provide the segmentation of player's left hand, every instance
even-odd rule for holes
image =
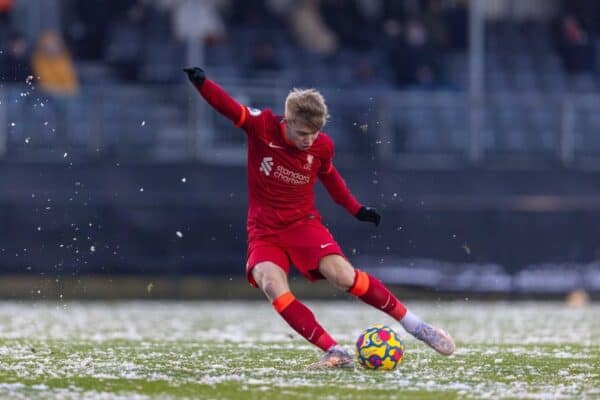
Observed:
[[[380,215],[375,208],[364,206],[362,206],[359,211],[354,216],[359,220],[365,222],[371,222],[378,226],[382,217]]]

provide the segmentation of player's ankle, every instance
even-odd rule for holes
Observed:
[[[418,326],[422,324],[423,322],[421,318],[411,312],[412,311],[407,310],[403,318],[399,322],[407,332],[413,335],[416,333]]]
[[[333,345],[326,350],[328,352],[334,350],[343,350],[343,349],[339,344],[335,344]]]

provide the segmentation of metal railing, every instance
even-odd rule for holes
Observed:
[[[540,158],[568,166],[583,166],[594,168],[600,164],[600,95],[583,95],[528,93],[486,94],[476,108],[468,95],[461,92],[405,92],[386,90],[342,90],[323,88],[332,117],[325,130],[335,139],[339,159],[351,162],[365,157],[409,168],[449,168],[470,163],[472,151],[481,154],[480,163],[499,157],[517,157],[533,164]],[[49,97],[23,87],[5,87],[0,94],[0,154],[10,160],[34,161],[61,160],[66,152],[83,157],[108,157],[154,161],[169,159],[195,159],[218,164],[242,164],[245,159],[245,137],[228,121],[209,108],[188,84],[156,87],[138,86],[84,87],[78,96],[70,99]],[[288,89],[285,85],[239,82],[224,82],[224,87],[242,103],[259,108],[268,107],[280,114]],[[479,127],[475,136],[470,133],[473,109],[478,113]]]

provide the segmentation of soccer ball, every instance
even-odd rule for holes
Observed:
[[[402,362],[404,354],[405,347],[398,334],[388,326],[380,325],[375,325],[365,330],[358,338],[356,342],[357,354],[357,359],[360,365],[366,369],[383,370],[393,370]]]

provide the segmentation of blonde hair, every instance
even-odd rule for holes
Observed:
[[[314,89],[301,89],[295,88],[289,92],[285,102],[285,118],[289,120],[295,120],[305,123],[316,130],[322,129],[325,125],[329,117],[327,106],[323,97],[320,92]]]

